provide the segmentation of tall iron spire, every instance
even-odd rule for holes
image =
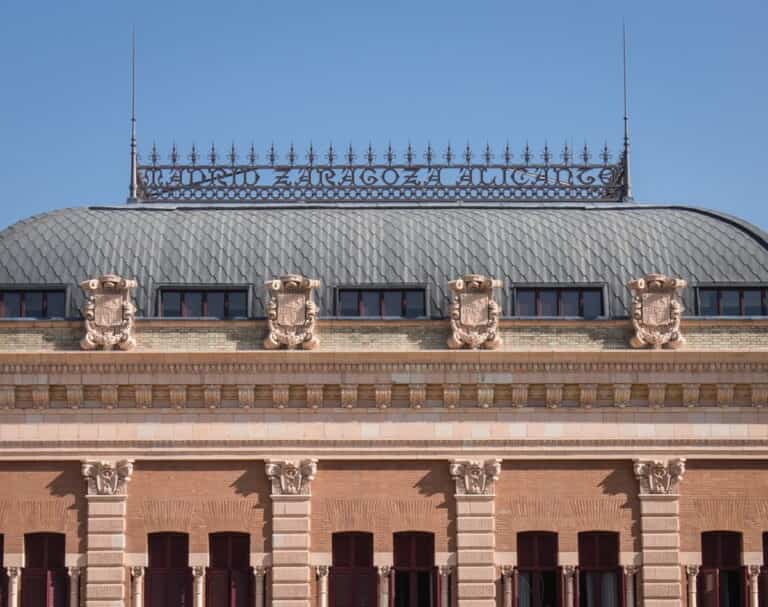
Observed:
[[[136,89],[136,58],[135,27],[132,31],[131,44],[131,127],[130,150],[130,180],[128,202],[138,202],[138,168],[137,151],[135,97]]]
[[[629,124],[628,101],[628,86],[627,63],[627,49],[626,26],[623,21],[622,26],[623,78],[624,131],[623,148],[623,160],[625,175],[624,174],[625,185],[624,200],[633,200],[631,181],[630,145]]]

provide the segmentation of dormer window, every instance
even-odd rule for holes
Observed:
[[[514,300],[513,316],[532,317],[579,317],[587,319],[597,318],[605,315],[603,289],[599,287],[536,287],[523,286],[514,288],[513,292]]]
[[[34,289],[6,290],[2,289],[0,293],[0,318],[64,318],[66,314],[66,289]]]
[[[243,318],[248,316],[248,293],[246,289],[191,289],[169,288],[161,290],[159,310],[162,317],[175,318],[209,318],[226,319]]]
[[[698,314],[704,316],[768,316],[768,287],[762,286],[741,287],[729,286],[721,287],[698,287]]]
[[[395,318],[421,318],[426,316],[426,294],[424,288],[340,288],[338,292],[337,305],[337,314],[342,317]]]

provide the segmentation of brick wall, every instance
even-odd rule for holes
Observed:
[[[762,553],[762,533],[768,531],[768,461],[743,462],[739,461],[700,461],[692,460],[687,463],[685,476],[680,486],[681,495],[680,500],[681,552],[701,552],[701,533],[705,531],[725,530],[743,532],[743,552]]]
[[[65,550],[69,554],[85,554],[85,526],[86,508],[84,495],[85,487],[79,462],[1,462],[0,467],[0,533],[4,534],[5,553],[23,554],[24,534],[34,532],[57,532],[66,534]]]
[[[538,530],[559,532],[559,552],[578,552],[577,535],[579,531],[599,530],[618,531],[620,535],[620,549],[623,553],[640,551],[639,508],[637,484],[630,461],[602,462],[505,462],[496,489],[496,550],[500,552],[517,552],[517,532]]]
[[[411,463],[343,462],[328,462],[320,460],[316,478],[312,485],[311,552],[331,552],[331,534],[336,531],[366,531],[374,533],[374,552],[393,552],[393,533],[400,531],[426,531],[435,533],[435,552],[451,552],[455,550],[454,543],[455,506],[453,498],[454,485],[449,474],[448,461]]]
[[[263,522],[270,519],[270,499],[263,461],[234,462],[180,462],[137,462],[128,488],[127,515],[127,553],[145,553],[147,549],[147,534],[158,531],[178,531],[190,533],[190,553],[208,553],[208,533],[227,531],[247,532],[251,534],[251,552],[267,552],[271,531]]]
[[[449,330],[447,321],[341,321],[328,320],[319,322],[318,335],[321,342],[320,349],[328,351],[383,351],[388,352],[430,350],[445,350]],[[196,351],[260,350],[267,330],[263,321],[149,321],[137,321],[136,335],[139,350]],[[540,349],[557,348],[572,350],[612,350],[627,349],[631,332],[629,321],[510,321],[501,322],[500,333],[504,341],[502,350]],[[37,351],[78,350],[83,331],[81,323],[72,321],[0,321],[0,351]],[[768,321],[747,320],[743,321],[693,320],[683,324],[688,349],[725,349],[768,350]]]

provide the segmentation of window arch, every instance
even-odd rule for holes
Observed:
[[[329,587],[330,603],[331,607],[375,607],[377,603],[376,591],[377,587],[377,577],[373,562],[373,533],[353,531],[351,532],[340,532],[332,534],[332,566],[330,572]]]
[[[145,607],[187,607],[192,604],[192,577],[189,565],[189,534],[176,532],[160,532],[148,534],[148,561],[149,565],[146,571],[145,588]]]
[[[610,531],[590,531],[578,533],[579,575],[579,607],[622,607],[624,596],[624,577],[620,568],[619,560],[619,533]]]
[[[252,607],[253,603],[252,581],[253,577],[250,561],[250,537],[249,533],[229,532],[219,532],[209,534],[209,551],[210,565],[206,572],[205,586],[206,590],[206,607]]]
[[[697,580],[699,603],[700,607],[741,607],[747,594],[747,579],[745,570],[742,566],[742,533],[729,531],[708,531],[701,534],[702,566]]]
[[[21,607],[68,607],[69,601],[69,581],[65,565],[65,535],[61,533],[42,532],[25,534],[24,539],[25,563],[22,571],[21,588]]]

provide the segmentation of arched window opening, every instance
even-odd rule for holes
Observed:
[[[434,559],[434,534],[425,532],[400,532],[394,534],[394,607],[438,607],[440,593],[438,586],[438,577]]]
[[[210,566],[207,570],[205,583],[206,593],[206,607],[252,607],[253,603],[252,581],[253,577],[250,561],[250,535],[246,533],[223,532],[209,534],[209,544]]]
[[[0,533],[0,607],[7,607],[8,603],[8,580],[6,571],[4,567],[4,535]]]
[[[759,597],[759,607],[768,607],[768,532],[764,532],[762,536],[763,556],[763,566],[761,567],[758,581]]]
[[[747,595],[748,582],[745,568],[742,567],[742,533],[727,531],[702,532],[702,567],[697,581],[699,602],[700,607],[742,607],[744,599]]]
[[[578,533],[579,573],[579,579],[578,590],[580,607],[622,607],[624,595],[624,578],[619,563],[619,536],[618,532],[596,531]]]
[[[557,533],[532,531],[518,533],[517,540],[518,569],[517,580],[517,607],[558,607],[561,603],[561,571],[558,566],[558,538]]]
[[[332,534],[332,566],[330,571],[329,588],[330,607],[375,607],[377,603],[376,595],[377,585],[377,577],[373,562],[373,534],[365,532],[341,532]]]
[[[189,538],[187,533],[165,532],[148,534],[148,559],[149,565],[146,571],[145,590],[145,607],[190,607],[192,603],[192,576],[189,564]]]
[[[69,607],[69,581],[65,565],[65,534],[49,532],[24,534],[25,565],[22,571],[21,586],[21,607]]]

